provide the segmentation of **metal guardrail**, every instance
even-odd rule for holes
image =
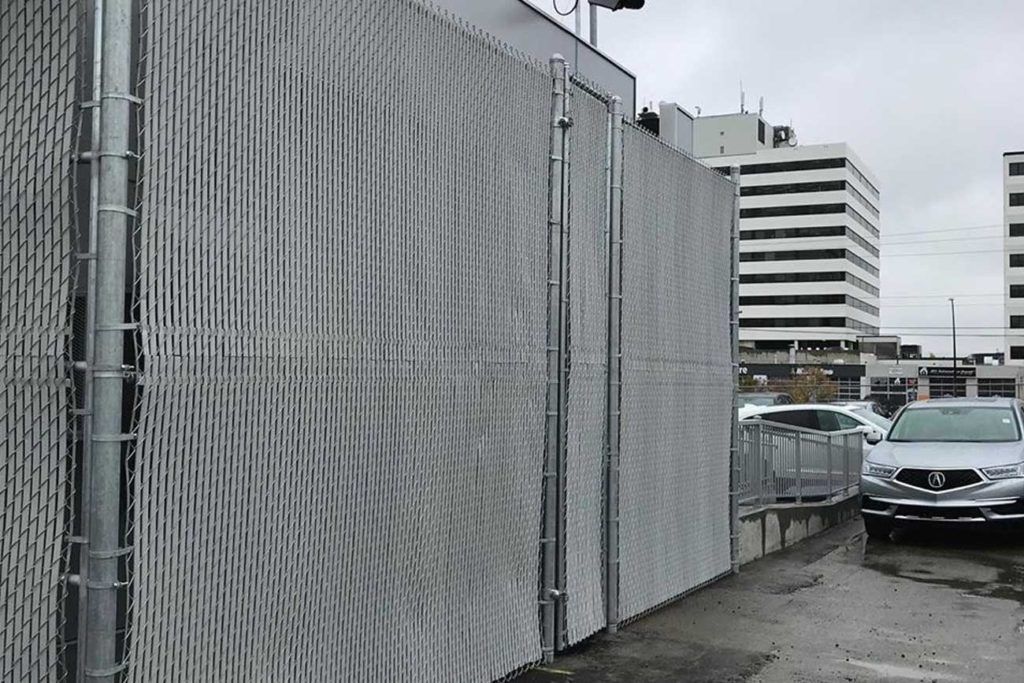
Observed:
[[[792,502],[816,502],[847,494],[859,485],[863,454],[863,436],[859,430],[849,430],[837,432],[823,432],[756,420],[744,420],[739,423],[739,467],[737,487],[740,505],[761,505]]]

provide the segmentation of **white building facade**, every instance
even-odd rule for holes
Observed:
[[[1024,364],[1024,151],[1018,152],[1008,152],[1003,155],[1004,202],[1004,291],[1007,334],[1006,345],[1006,363]]]
[[[754,113],[695,119],[694,148],[705,162],[727,173],[731,165],[741,166],[740,281],[740,337],[742,346],[751,350],[857,348],[857,338],[879,334],[879,244],[881,220],[879,183],[864,162],[845,143],[797,146],[791,129],[771,127]]]

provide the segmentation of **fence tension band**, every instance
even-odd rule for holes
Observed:
[[[91,678],[105,678],[113,676],[127,669],[127,661],[124,661],[115,666],[105,669],[93,669],[85,668],[84,671],[85,676]]]
[[[88,551],[89,557],[99,559],[109,559],[128,555],[133,551],[134,547],[130,545],[120,548],[107,551]]]

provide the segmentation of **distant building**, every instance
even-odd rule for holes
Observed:
[[[1006,326],[1008,330],[1006,343],[1008,363],[1024,364],[1024,151],[1018,152],[1008,152],[1003,155],[1004,205],[1004,289]]]
[[[741,113],[721,116],[700,116],[693,121],[694,154],[727,175],[730,165],[741,165],[740,341],[744,348],[764,351],[795,347],[802,349],[856,349],[859,337],[879,334],[879,273],[880,201],[879,183],[865,163],[845,144],[798,145],[791,127],[771,125],[758,114]]]

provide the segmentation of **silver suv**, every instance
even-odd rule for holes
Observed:
[[[917,402],[906,407],[896,418],[885,440],[878,444],[864,461],[861,487],[863,516],[867,533],[871,538],[888,538],[894,525],[906,522],[973,523],[1024,520],[1024,425],[1020,402],[1013,399],[942,399]]]

